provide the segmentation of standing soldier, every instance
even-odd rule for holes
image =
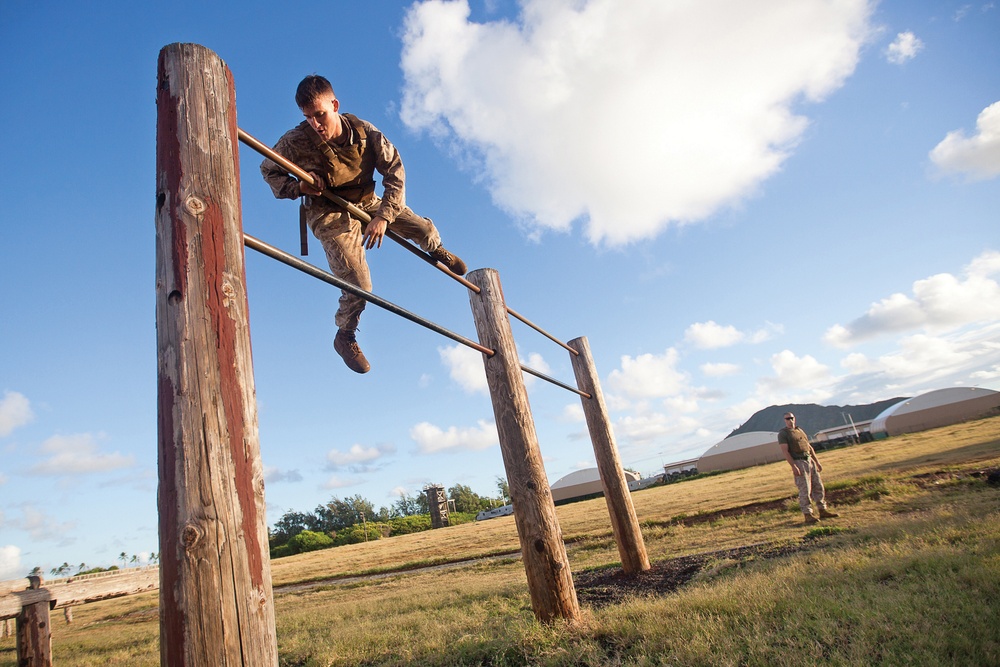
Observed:
[[[306,223],[322,244],[333,275],[371,292],[372,284],[364,250],[379,247],[388,228],[411,241],[458,276],[467,272],[465,263],[442,246],[439,232],[430,219],[416,215],[405,203],[405,175],[400,155],[392,143],[372,124],[349,114],[339,114],[340,105],[328,79],[311,74],[300,81],[294,98],[306,120],[282,136],[274,147],[275,151],[311,174],[319,186],[313,187],[296,179],[271,160],[265,158],[260,167],[263,176],[277,198],[295,199],[301,197]],[[371,367],[356,341],[356,331],[366,301],[343,290],[335,320],[338,329],[333,346],[352,371],[367,373]],[[321,195],[326,188],[370,214],[371,221],[363,230],[360,221]],[[382,175],[383,194],[381,198],[375,194],[374,171]]]
[[[805,517],[805,524],[814,524],[822,519],[840,516],[827,508],[824,485],[820,474],[823,468],[817,458],[806,433],[796,426],[795,416],[789,412],[784,415],[785,426],[778,434],[778,440],[785,457],[792,469],[795,483],[799,491],[799,505]],[[811,501],[815,502],[819,509],[819,519],[814,515],[811,505]]]

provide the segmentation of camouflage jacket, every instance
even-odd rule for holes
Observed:
[[[275,151],[304,170],[322,175],[327,184],[336,194],[358,205],[368,199],[374,190],[374,172],[378,171],[382,178],[383,191],[381,203],[373,215],[378,215],[392,223],[405,206],[405,174],[399,151],[373,124],[348,114],[340,114],[348,139],[344,147],[328,141],[329,153],[318,145],[319,137],[306,121],[284,134],[273,147]],[[295,199],[300,196],[297,180],[270,159],[265,159],[260,166],[261,173],[277,198]],[[340,209],[324,197],[303,196],[308,219],[312,224],[320,215]]]

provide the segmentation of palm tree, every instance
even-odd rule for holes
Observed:
[[[122,561],[123,565],[123,568],[126,567],[128,559],[128,555],[124,551],[119,554],[118,559]]]

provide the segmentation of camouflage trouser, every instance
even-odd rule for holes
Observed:
[[[799,492],[799,502],[802,512],[807,515],[812,515],[810,500],[814,501],[821,510],[826,508],[825,489],[819,472],[816,468],[815,463],[811,458],[807,460],[795,460],[794,464],[801,474],[794,476],[794,480]]]
[[[324,249],[332,273],[339,278],[355,285],[366,291],[372,291],[372,285],[363,245],[363,231],[361,221],[341,210],[323,212],[315,220],[310,216],[309,225]],[[416,242],[423,251],[430,252],[441,246],[440,234],[431,220],[417,215],[407,206],[389,226],[389,229],[405,239]],[[360,316],[366,305],[366,300],[342,290],[335,319],[338,328],[352,331],[357,329]],[[374,195],[357,205],[372,215],[378,208],[381,199]]]

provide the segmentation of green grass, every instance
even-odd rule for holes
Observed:
[[[510,557],[474,561],[452,569],[404,571],[421,562],[446,562],[518,549],[511,517],[295,556],[273,562],[275,582],[313,581],[360,572],[401,570],[396,576],[340,585],[329,584],[275,596],[280,665],[511,665],[878,665],[1000,664],[1000,492],[976,472],[1000,466],[1000,418],[967,425],[821,453],[827,485],[841,518],[803,527],[786,463],[649,489],[633,496],[651,561],[754,544],[799,547],[782,557],[746,559],[712,558],[686,586],[669,595],[629,597],[624,603],[599,607],[583,606],[580,623],[541,625],[533,617],[522,562]],[[159,665],[157,599],[154,593],[76,607],[73,625],[65,625],[59,612],[53,612],[54,663],[60,665]],[[602,498],[557,508],[573,572],[613,567],[619,560]],[[0,666],[15,665],[13,639],[0,640]],[[757,510],[725,517],[713,512],[751,506]],[[709,519],[682,523],[680,515]]]

